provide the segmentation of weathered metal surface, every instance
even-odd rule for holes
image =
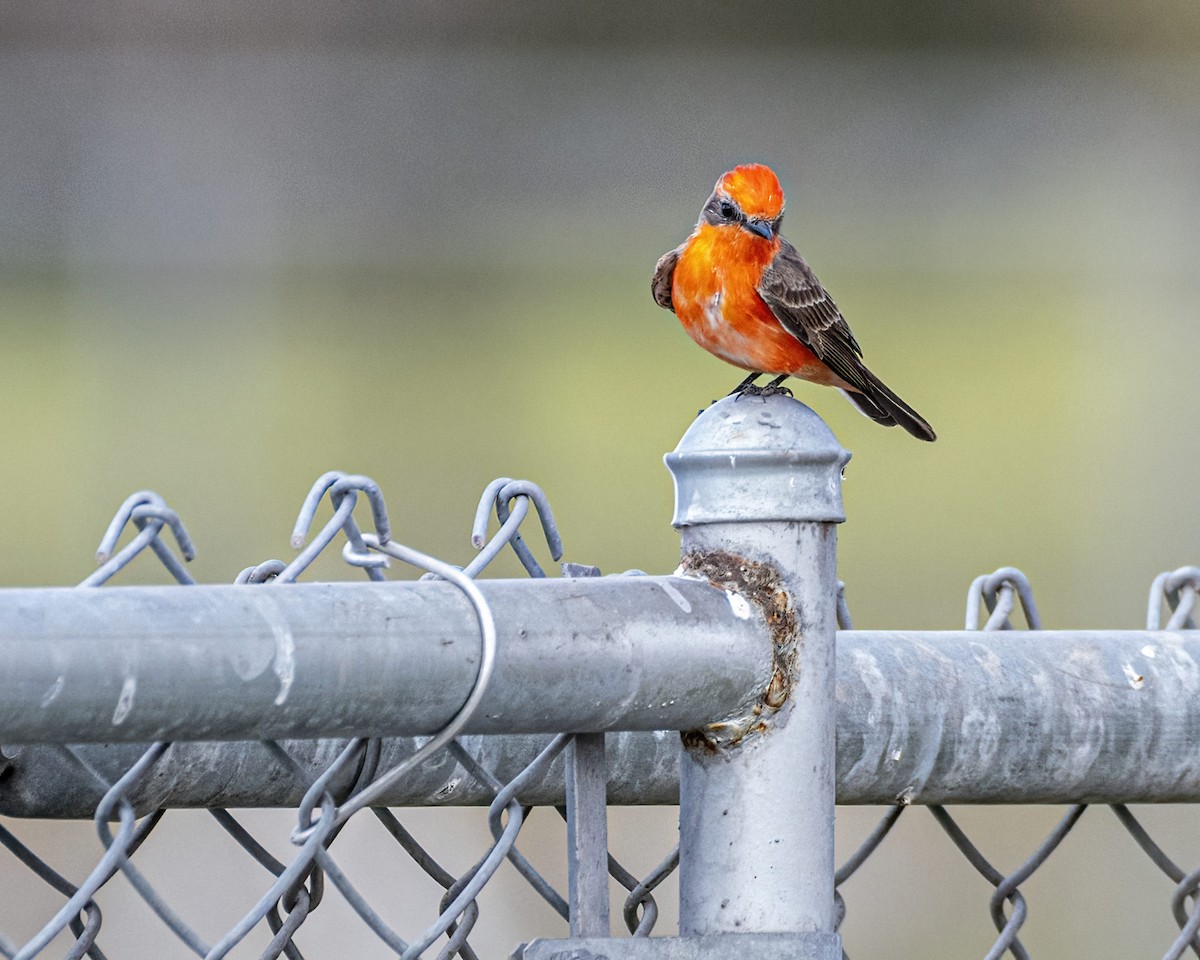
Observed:
[[[841,473],[850,456],[819,417],[802,404],[781,395],[759,397],[747,395],[722,398],[702,413],[685,433],[675,450],[664,458],[675,483],[674,527],[682,528],[696,524],[749,521],[756,522],[795,520],[841,522],[845,520],[841,494]]]
[[[667,460],[676,485],[675,525],[681,530],[684,569],[740,596],[763,616],[772,629],[772,675],[749,710],[730,722],[686,736],[680,762],[680,934],[684,937],[768,932],[824,935],[827,945],[836,943],[834,893],[834,688],[837,584],[835,523],[842,520],[840,474],[849,456],[817,414],[788,397],[728,397],[704,411]]]
[[[480,635],[473,608],[452,584],[426,581],[402,583],[330,583],[262,587],[210,586],[0,591],[0,743],[120,742],[429,734],[439,729],[457,712],[472,689],[479,667]],[[771,644],[762,617],[724,593],[694,579],[637,576],[525,581],[480,581],[478,586],[495,615],[499,651],[494,672],[465,733],[597,732],[612,729],[685,729],[737,713],[770,675]]]
[[[1200,630],[1177,631],[843,631],[838,634],[837,707],[837,800],[846,804],[943,803],[1200,802]],[[260,743],[176,743],[137,787],[138,808],[217,806],[295,806],[306,788],[285,773]],[[8,767],[0,775],[0,813],[30,816],[90,816],[102,792],[93,778],[54,747],[3,747]],[[679,735],[666,731],[607,734],[608,796],[609,805],[677,803]],[[492,792],[465,774],[450,755],[440,755],[417,768],[385,797],[390,805],[487,805]],[[467,736],[466,748],[501,779],[511,778],[549,741],[547,736]],[[77,748],[89,763],[115,780],[144,750],[144,745],[93,745]],[[289,751],[314,778],[332,762],[344,740],[289,742]],[[560,805],[564,799],[561,761],[529,791],[527,803]],[[385,739],[380,764],[386,769],[414,751],[415,740]]]

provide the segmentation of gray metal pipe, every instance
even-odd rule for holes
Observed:
[[[788,397],[766,399],[731,397],[709,407],[695,422],[666,461],[677,486],[674,525],[682,532],[683,568],[737,592],[766,614],[774,645],[774,669],[769,687],[744,717],[686,736],[680,763],[680,935],[685,938],[727,934],[807,934],[808,942],[790,955],[809,960],[841,957],[834,902],[836,523],[842,521],[840,474],[849,456],[815,412]],[[727,956],[746,955],[734,946]]]
[[[847,632],[839,635],[838,791],[841,802],[878,803],[905,799],[921,803],[1200,802],[1200,630],[1172,632],[1149,631]]]
[[[1200,802],[1200,630],[1173,632],[1119,631],[965,632],[842,631],[838,634],[836,799],[842,804],[939,803]],[[260,743],[176,743],[136,788],[135,805],[142,811],[163,807],[295,807],[309,783],[333,761],[344,740],[290,742],[287,749],[309,775],[303,784],[288,777]],[[0,763],[0,814],[37,817],[90,817],[102,792],[91,776],[56,747],[4,747]],[[678,733],[608,733],[608,795],[610,804],[672,804],[678,802]],[[464,773],[449,754],[437,754],[394,787],[384,799],[392,806],[481,805],[491,801],[492,793]],[[515,776],[547,742],[547,736],[468,736],[465,747],[502,780]],[[113,781],[131,765],[145,745],[94,745],[75,748],[102,774]],[[561,759],[523,797],[528,803],[562,805],[564,797]],[[391,767],[417,749],[414,739],[385,739],[379,768]]]
[[[325,772],[348,743],[341,739],[280,741],[302,773],[295,775],[261,741],[176,742],[127,794],[140,815],[161,808],[296,808],[312,782]],[[90,818],[105,791],[92,774],[61,747],[42,746],[6,747],[0,748],[9,760],[6,771],[0,759],[0,815],[45,818]],[[677,802],[679,734],[673,731],[606,733],[608,801],[613,805],[669,805]],[[449,751],[439,751],[388,790],[381,802],[389,806],[488,806],[495,796],[489,787],[468,774]],[[549,734],[497,736],[471,735],[459,738],[466,752],[503,782],[512,781],[551,740]],[[148,744],[83,744],[70,750],[112,784],[146,751]],[[562,754],[520,794],[522,802],[536,806],[563,806],[566,798],[564,760]],[[423,740],[391,737],[382,742],[376,769],[387,771],[412,755]],[[352,783],[359,773],[355,767],[331,786],[334,792]]]
[[[136,742],[167,739],[208,740],[430,734],[454,716],[472,689],[480,661],[480,636],[474,610],[457,588],[445,582],[127,588],[0,590],[0,743]],[[482,581],[478,584],[493,612],[498,630],[497,664],[480,707],[464,729],[468,733],[522,733],[691,728],[742,711],[771,675],[771,644],[765,622],[739,600],[696,580],[673,577],[611,577],[578,579]]]

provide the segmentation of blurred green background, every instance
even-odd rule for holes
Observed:
[[[290,525],[311,481],[330,468],[370,474],[386,492],[400,540],[454,562],[467,562],[472,509],[486,482],[499,475],[533,479],[549,494],[572,561],[664,573],[677,562],[669,480],[661,462],[702,405],[730,390],[742,374],[701,352],[648,294],[655,258],[684,238],[718,174],[739,161],[768,161],[789,194],[785,235],[804,252],[851,322],[872,367],[938,429],[932,447],[866,421],[835,391],[796,386],[851,451],[839,564],[858,627],[958,627],[971,578],[1010,563],[1029,574],[1047,626],[1139,627],[1153,575],[1198,560],[1195,326],[1200,304],[1200,9],[1193,1],[841,2],[589,6],[551,3],[174,3],[144,0],[78,5],[59,0],[0,12],[0,479],[11,507],[0,518],[0,583],[69,584],[84,578],[110,514],[128,493],[150,486],[179,511],[197,543],[197,578],[228,582],[243,566],[289,553]],[[852,905],[846,936],[862,956],[960,956],[986,950],[985,883],[964,900],[961,922],[982,947],[931,937],[930,915],[894,905],[896,886],[932,890],[944,870],[972,878],[956,853],[921,867],[927,844],[911,824],[897,879],[854,879],[873,908]],[[1121,893],[1091,888],[1092,905],[1143,890],[1155,942],[1170,943],[1169,886],[1138,865]],[[1043,935],[1053,957],[1132,956],[1076,926],[1070,900]],[[1008,863],[1018,863],[1055,814],[1038,810]],[[148,561],[121,582],[162,580]],[[317,576],[352,576],[332,560]],[[1104,859],[1100,840],[1078,856]],[[979,824],[1010,822],[993,810]]]

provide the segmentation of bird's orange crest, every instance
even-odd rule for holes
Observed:
[[[775,173],[767,166],[760,164],[743,164],[724,174],[717,182],[716,189],[728,195],[747,215],[773,221],[782,212],[784,204],[783,190]]]

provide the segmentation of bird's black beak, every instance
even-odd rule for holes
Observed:
[[[766,221],[755,219],[747,219],[743,225],[749,231],[769,241],[773,239],[773,233],[771,224]]]

